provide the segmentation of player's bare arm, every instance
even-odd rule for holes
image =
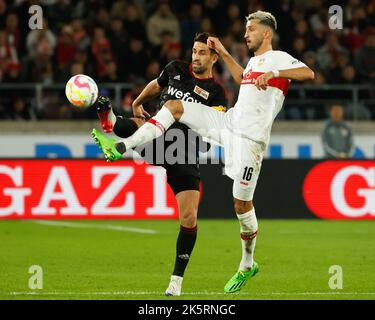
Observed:
[[[297,68],[282,70],[277,70],[268,72],[260,76],[256,79],[255,86],[260,90],[265,90],[267,89],[268,81],[273,78],[278,77],[282,78],[286,78],[290,80],[301,81],[311,80],[314,79],[314,72],[308,67],[300,67],[302,68]]]
[[[146,115],[146,117],[150,117],[149,113],[147,113],[144,109],[142,104],[146,102],[151,100],[159,95],[160,95],[161,91],[162,91],[162,87],[158,84],[157,79],[153,79],[155,80],[150,81],[140,94],[134,101],[132,105],[133,113],[135,117],[144,118]]]
[[[225,48],[218,38],[214,37],[210,37],[207,39],[207,43],[208,47],[215,50],[223,60],[232,76],[236,83],[241,84],[242,79],[242,75],[244,70],[235,60]]]

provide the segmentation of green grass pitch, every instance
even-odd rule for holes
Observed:
[[[0,299],[172,299],[163,295],[173,267],[176,237],[178,230],[178,221],[55,221],[45,224],[29,221],[0,221]],[[241,254],[238,221],[233,220],[200,220],[198,226],[198,240],[184,279],[182,296],[174,299],[375,299],[375,221],[267,220],[259,219],[259,231],[255,256],[261,271],[237,294],[224,294],[223,288],[238,266]],[[28,284],[31,276],[28,272],[30,265],[40,265],[43,270],[43,290],[30,290]],[[341,265],[343,273],[343,289],[331,290],[328,284],[330,277],[329,268],[333,265]],[[144,229],[156,233],[138,233]]]

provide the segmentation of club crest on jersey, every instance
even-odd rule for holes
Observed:
[[[175,75],[173,79],[176,80],[181,80],[181,79],[180,75],[176,75],[176,77]]]
[[[194,93],[195,93],[207,100],[209,96],[209,92],[208,92],[196,85],[194,89]]]
[[[258,62],[257,66],[262,66],[264,64],[265,60],[265,58],[261,58]]]

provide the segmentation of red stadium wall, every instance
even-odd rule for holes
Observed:
[[[101,160],[0,160],[0,219],[178,219],[178,208],[173,193],[166,182],[164,169],[146,164],[138,164],[129,160],[108,164]],[[304,160],[264,160],[254,200],[258,218],[299,219],[375,219],[375,161],[326,161]],[[222,174],[222,165],[201,165],[202,183],[202,193],[199,214],[199,218],[234,218],[232,202],[232,181]]]

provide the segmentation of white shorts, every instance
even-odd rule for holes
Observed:
[[[263,149],[261,145],[249,139],[233,134],[227,126],[228,120],[225,113],[204,105],[190,102],[181,101],[184,108],[184,112],[180,120],[180,122],[185,124],[197,132],[202,136],[215,143],[223,146],[225,154],[225,174],[233,180],[233,197],[240,200],[247,201],[252,200],[259,175],[263,158]]]

